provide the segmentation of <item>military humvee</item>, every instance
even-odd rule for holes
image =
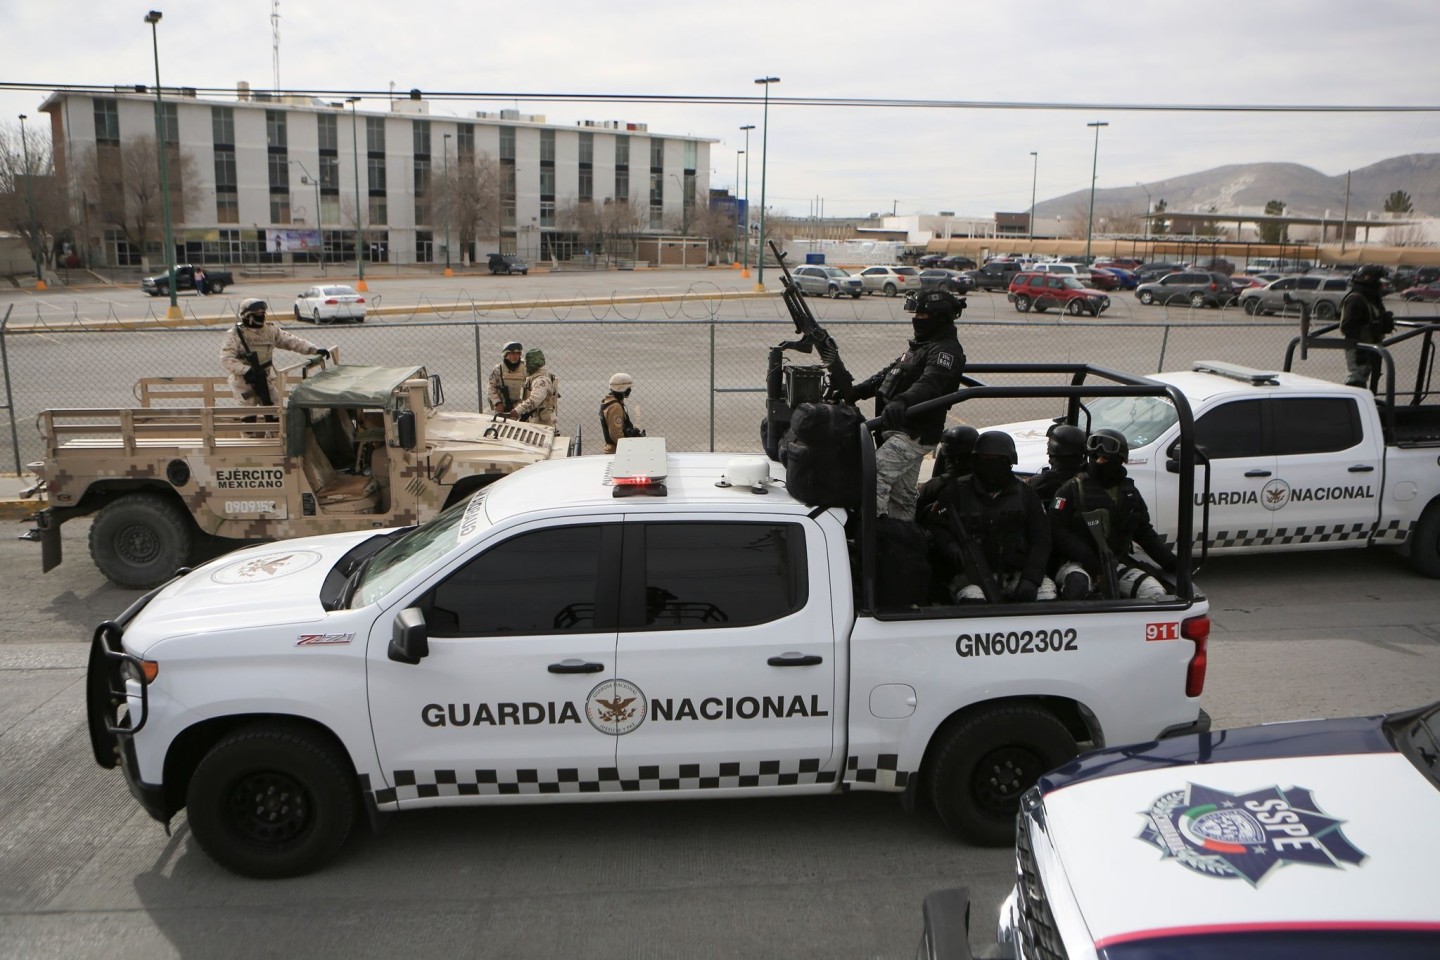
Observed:
[[[536,461],[578,453],[579,437],[557,436],[555,428],[478,414],[439,412],[444,397],[439,377],[422,368],[342,365],[317,358],[284,371],[277,407],[236,407],[224,377],[148,378],[136,384],[138,407],[113,409],[58,409],[41,412],[37,421],[46,445],[46,460],[29,466],[41,479],[31,490],[45,500],[31,538],[42,542],[42,567],[47,572],[61,562],[60,526],[71,518],[98,512],[88,537],[92,559],[108,579],[123,587],[153,588],[196,557],[207,536],[252,541],[418,524],[503,475]]]

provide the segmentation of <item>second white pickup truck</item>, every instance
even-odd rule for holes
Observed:
[[[1208,513],[1207,550],[1216,554],[1387,546],[1404,549],[1416,571],[1440,578],[1440,406],[1430,388],[1438,325],[1401,324],[1398,333],[1370,350],[1383,359],[1380,393],[1290,372],[1297,346],[1324,351],[1342,350],[1346,342],[1326,335],[1333,327],[1291,344],[1283,371],[1268,371],[1211,361],[1196,362],[1191,370],[1153,374],[1151,379],[1172,385],[1184,394],[1194,415],[1198,470],[1193,485],[1193,535],[1198,538]],[[1127,471],[1150,506],[1155,528],[1173,542],[1178,531],[1177,494],[1182,480],[1174,452],[1181,432],[1176,409],[1166,397],[1098,397],[1064,418],[1093,430],[1108,427],[1122,432],[1131,444]],[[1000,426],[1016,437],[1021,471],[1036,471],[1045,464],[1046,431],[1053,421],[1043,420]],[[1396,389],[1395,355],[1403,348],[1418,353],[1419,369],[1409,389]]]

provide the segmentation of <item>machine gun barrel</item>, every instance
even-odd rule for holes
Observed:
[[[785,255],[771,239],[769,245],[782,271],[783,299],[800,340],[783,342],[780,347],[806,353],[815,350],[827,371],[829,380],[827,399],[835,399],[842,395],[853,385],[854,379],[841,359],[838,346],[832,336],[819,325],[785,263]]]

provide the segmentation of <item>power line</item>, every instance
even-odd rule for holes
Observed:
[[[1440,104],[1216,104],[1032,101],[939,100],[771,96],[771,105],[805,107],[838,107],[899,109],[1092,111],[1202,113],[1440,113]],[[648,94],[423,90],[424,100],[493,101],[537,103],[631,103],[697,105],[759,105],[762,97],[694,94]],[[0,90],[58,92],[100,95],[147,90],[145,84],[68,84],[25,82],[0,82]],[[340,100],[349,97],[390,100],[392,90],[296,89],[276,91],[274,95]],[[233,97],[236,92],[234,87],[182,87],[201,95]]]

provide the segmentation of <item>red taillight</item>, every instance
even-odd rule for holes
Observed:
[[[331,298],[324,301],[325,305],[339,305],[339,300]]]
[[[654,478],[647,475],[639,475],[637,476],[617,476],[612,478],[614,483],[618,485],[649,485],[655,482]]]
[[[365,299],[362,297],[357,297],[353,303],[361,304],[365,303]]]
[[[1198,616],[1181,621],[1181,636],[1195,643],[1195,651],[1188,665],[1186,677],[1186,697],[1197,697],[1202,694],[1206,677],[1208,640],[1211,624],[1209,616]]]

